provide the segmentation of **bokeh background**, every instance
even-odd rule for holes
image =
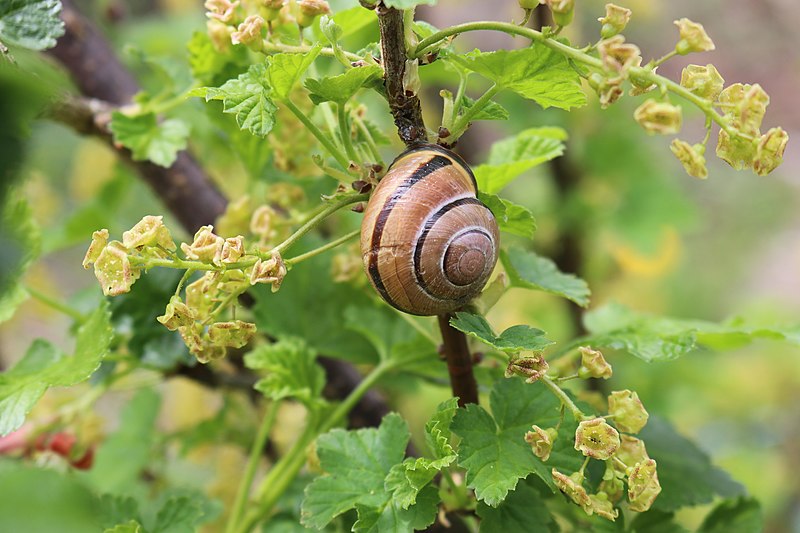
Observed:
[[[511,199],[530,208],[537,219],[536,248],[582,275],[593,289],[593,307],[616,300],[642,312],[719,321],[740,316],[754,323],[800,325],[800,109],[797,98],[800,81],[800,4],[794,0],[618,0],[635,13],[625,36],[640,46],[645,60],[665,54],[678,38],[672,21],[683,16],[703,24],[717,46],[714,52],[670,60],[658,71],[676,80],[686,63],[715,64],[727,82],[760,83],[772,98],[762,130],[779,124],[791,134],[784,165],[767,177],[735,171],[713,156],[714,134],[707,155],[710,179],[701,181],[688,177],[668,150],[669,138],[647,136],[631,118],[641,98],[624,98],[608,110],[600,110],[593,96],[588,107],[573,113],[544,112],[507,94],[500,98],[513,117],[506,123],[478,123],[458,147],[469,161],[479,163],[493,141],[532,126],[560,125],[570,132],[569,150],[563,161],[535,169],[504,191]],[[770,533],[800,531],[800,349],[783,344],[765,341],[723,353],[698,351],[673,362],[645,364],[626,355],[610,354],[616,373],[609,387],[636,388],[648,409],[668,418],[763,503]],[[32,121],[22,174],[44,236],[45,253],[26,280],[40,291],[79,303],[96,289],[94,278],[79,266],[92,230],[103,227],[118,235],[145,214],[165,212],[157,200],[100,142],[80,137],[51,121]],[[181,64],[186,62],[185,44],[193,32],[205,27],[201,3],[186,0],[102,1],[80,4],[91,11],[145,85],[159,83],[130,46]],[[575,310],[552,297],[512,291],[489,316],[497,329],[523,322],[540,326],[557,339],[567,339],[581,327]],[[0,326],[0,369],[14,363],[37,336],[68,346],[69,320],[31,299],[13,320]],[[214,139],[213,121],[199,103],[189,103],[178,111],[197,132],[191,141],[224,191],[232,198],[246,190],[247,168]],[[178,431],[214,414],[221,400],[179,379],[167,383],[160,425]],[[521,12],[514,1],[439,0],[437,7],[420,8],[418,17],[439,26],[470,20],[520,20]],[[597,40],[604,1],[578,1],[577,21],[565,34],[575,43]],[[423,69],[425,116],[432,125],[440,112],[439,88],[451,86],[453,77],[435,64]],[[523,41],[480,32],[457,39],[461,49],[523,46]],[[239,449],[218,447],[204,459],[220,472],[241,464]],[[685,125],[680,137],[694,144],[703,137],[701,116],[685,105]],[[80,393],[79,389],[49,393],[39,411]],[[43,69],[41,76],[67,87],[70,82],[57,69]],[[697,525],[703,510],[686,510],[680,516],[687,526]],[[431,389],[417,401],[428,405],[442,396],[442,389]],[[117,406],[113,400],[101,406],[112,419]],[[413,419],[416,404],[405,402],[400,407]],[[334,8],[354,2],[330,2]],[[373,115],[386,114],[376,106]]]

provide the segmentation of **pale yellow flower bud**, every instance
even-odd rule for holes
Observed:
[[[631,510],[638,512],[644,512],[649,509],[661,491],[661,487],[658,479],[656,461],[649,459],[634,466],[628,479],[628,495]]]
[[[217,20],[227,24],[233,21],[235,9],[240,3],[239,1],[231,2],[228,0],[206,0],[204,6],[207,11],[206,16]]]
[[[602,41],[598,44],[598,52],[605,68],[624,76],[631,67],[640,65],[642,60],[640,49],[635,44],[625,43],[625,37],[621,35],[618,35]]]
[[[105,295],[113,296],[129,292],[131,287],[139,277],[142,269],[132,267],[128,255],[128,250],[118,241],[112,241],[102,249],[94,264],[95,275],[98,280]]]
[[[590,505],[590,500],[586,490],[582,485],[583,481],[583,476],[580,472],[576,472],[569,476],[567,476],[553,468],[551,473],[553,481],[557,488],[567,495],[574,503],[584,508]]]
[[[689,53],[696,52],[710,51],[716,49],[714,44],[705,31],[703,26],[686,18],[683,18],[674,22],[679,29],[680,39],[675,49],[680,55],[685,55]]]
[[[246,345],[256,332],[256,324],[246,322],[239,320],[225,322],[219,322],[211,324],[208,329],[208,337],[210,342],[217,346],[236,348],[240,348]]]
[[[524,439],[531,447],[534,454],[543,461],[547,461],[549,459],[553,444],[557,434],[554,428],[543,429],[536,425],[532,425],[532,431],[526,432]]]
[[[613,522],[619,516],[619,511],[613,507],[613,503],[605,492],[600,492],[596,494],[589,495],[589,505],[583,509],[590,515],[595,514],[603,518]]]
[[[713,65],[709,64],[704,67],[697,65],[689,65],[683,69],[681,77],[681,85],[696,95],[714,102],[719,96],[724,86],[724,80],[717,70]]]
[[[590,420],[585,420],[580,423],[576,431],[574,449],[582,452],[586,456],[601,460],[606,460],[612,457],[619,447],[620,443],[619,433],[602,418],[597,418]]]
[[[777,127],[771,129],[759,139],[755,158],[753,162],[753,168],[757,175],[763,176],[769,174],[782,163],[784,151],[788,142],[788,133],[781,128]]]
[[[562,27],[569,25],[572,21],[574,13],[574,0],[540,0],[540,4],[545,4],[549,7],[556,25]]]
[[[609,408],[608,412],[612,416],[616,425],[621,431],[629,433],[637,433],[646,425],[649,415],[645,409],[636,392],[628,390],[613,391],[608,398]]]
[[[176,246],[168,229],[163,223],[163,216],[155,216],[149,215],[144,217],[130,230],[123,233],[123,245],[128,249],[147,247],[159,247],[171,251],[175,250]]]
[[[666,102],[658,102],[652,99],[648,99],[635,110],[634,114],[634,118],[648,133],[655,134],[672,134],[676,133],[680,130],[682,122],[681,108]]]
[[[262,40],[262,29],[264,25],[264,19],[258,15],[250,15],[238,26],[237,30],[231,34],[231,42],[234,44],[239,44],[252,45],[256,48],[260,47]]]
[[[328,2],[324,0],[298,0],[297,5],[299,9],[299,14],[297,18],[298,25],[302,27],[309,27],[317,16],[331,13]]]
[[[602,25],[601,30],[601,37],[607,39],[621,33],[627,25],[630,19],[632,13],[630,9],[622,7],[610,3],[605,5],[606,13],[605,17],[597,18]]]
[[[260,205],[253,213],[250,222],[250,232],[266,240],[270,238],[273,233],[273,228],[275,216],[275,212],[269,205]]]
[[[716,155],[735,169],[739,170],[752,167],[757,149],[757,142],[743,138],[737,135],[732,137],[724,130],[720,130],[716,150]]]
[[[516,375],[525,376],[527,383],[533,383],[538,380],[541,376],[545,375],[549,368],[547,361],[540,355],[535,355],[531,356],[523,356],[514,358],[509,361],[505,373],[506,378]]]
[[[602,353],[589,347],[579,347],[578,349],[581,355],[581,367],[579,370],[579,375],[583,370],[584,377],[589,377],[607,379],[612,378],[613,371],[612,367],[605,359]]]
[[[99,257],[102,251],[107,245],[109,236],[109,232],[106,228],[92,233],[92,241],[86,253],[82,263],[84,269],[88,269],[93,264],[94,264]]]
[[[708,175],[704,156],[705,148],[702,144],[696,144],[693,146],[686,142],[675,138],[671,143],[670,148],[672,152],[682,164],[688,175],[701,179],[706,179]]]
[[[213,263],[215,259],[219,259],[225,240],[213,233],[213,226],[208,225],[200,228],[196,233],[193,241],[191,245],[184,243],[181,244],[181,249],[189,260],[196,260],[208,263]]]
[[[243,240],[243,236],[240,235],[236,237],[225,239],[221,250],[219,263],[234,263],[240,260],[245,253]]]
[[[260,259],[254,264],[250,277],[250,284],[254,285],[257,283],[268,283],[272,284],[272,292],[277,292],[287,272],[286,266],[279,253],[275,252],[269,260],[264,261]]]
[[[194,312],[181,300],[179,296],[173,295],[167,305],[165,314],[161,316],[157,317],[157,321],[164,325],[169,331],[174,331],[181,327],[189,326],[193,324],[195,320]]]

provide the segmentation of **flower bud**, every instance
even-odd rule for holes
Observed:
[[[547,361],[540,355],[529,356],[512,358],[509,362],[505,372],[505,377],[508,378],[514,375],[527,376],[526,383],[533,383],[538,380],[541,376],[545,375],[549,367]]]
[[[197,320],[205,320],[218,301],[219,293],[219,275],[215,272],[208,272],[203,276],[186,287],[186,304],[192,311]]]
[[[601,517],[613,522],[619,516],[619,511],[613,507],[613,502],[611,501],[606,493],[601,491],[596,494],[589,495],[589,504],[585,510],[589,515],[596,514]]]
[[[203,351],[204,343],[201,335],[203,331],[202,325],[198,323],[193,323],[193,324],[180,327],[177,329],[180,335],[190,352],[196,355]],[[200,361],[204,363],[208,361]]]
[[[598,491],[605,493],[609,501],[615,503],[624,497],[624,483],[622,478],[626,477],[624,471],[621,478],[617,473],[617,470],[615,470],[614,461],[610,461],[606,463],[606,468],[602,480],[598,486]]]
[[[611,79],[596,72],[589,77],[589,83],[595,90],[599,96],[601,108],[605,109],[618,100],[623,95],[622,84],[623,79],[620,75]]]
[[[532,425],[532,431],[526,432],[524,439],[531,447],[534,454],[543,461],[547,461],[552,450],[553,442],[557,436],[557,431],[553,428],[543,429],[536,425]]]
[[[273,234],[273,223],[275,216],[275,212],[269,205],[260,205],[253,213],[250,222],[250,232],[265,240],[269,239]]]
[[[732,137],[723,129],[721,129],[718,136],[718,143],[716,149],[716,155],[735,169],[740,170],[744,168],[750,168],[753,164],[757,149],[757,142],[737,135]]]
[[[714,66],[710,64],[704,67],[697,65],[689,65],[683,69],[680,84],[696,95],[714,102],[722,91],[724,84],[724,80]]]
[[[259,11],[263,17],[267,21],[271,21],[275,20],[279,18],[280,12],[283,7],[285,3],[285,0],[260,0],[261,8]]]
[[[586,456],[601,460],[606,460],[612,457],[619,447],[620,443],[619,433],[602,418],[597,418],[590,420],[585,420],[580,423],[576,431],[574,449],[582,452]]]
[[[738,128],[741,131],[754,136],[758,135],[763,119],[766,113],[766,109],[770,101],[768,94],[763,90],[759,84],[755,84],[751,86],[747,85],[740,105],[740,124]]]
[[[141,270],[131,266],[128,256],[128,250],[118,241],[112,241],[102,249],[94,264],[94,271],[97,278],[105,295],[113,296],[129,292],[131,287],[141,274]]]
[[[208,225],[200,228],[196,233],[193,241],[191,245],[184,243],[181,244],[181,249],[188,259],[201,261],[207,263],[213,263],[215,259],[220,257],[225,240],[213,233],[213,226]]]
[[[264,19],[258,15],[250,15],[238,26],[237,30],[231,34],[231,42],[234,44],[245,44],[255,49],[259,49],[262,43],[262,29],[264,25]]]
[[[605,5],[606,11],[606,16],[597,20],[602,24],[601,31],[601,36],[604,40],[610,38],[622,32],[625,28],[630,20],[632,10],[609,3]]]
[[[615,455],[622,462],[627,466],[632,466],[638,463],[642,463],[650,459],[646,450],[645,443],[641,440],[630,435],[623,434],[620,438],[620,446]],[[624,470],[619,473],[625,474]],[[616,464],[613,467],[618,468]]]
[[[309,27],[317,16],[331,13],[328,2],[324,0],[298,0],[297,5],[299,9],[299,14],[297,17],[297,23],[302,27]]]
[[[634,466],[628,479],[628,495],[631,510],[638,512],[644,512],[648,510],[658,495],[661,491],[661,487],[658,479],[656,461],[649,459]]]
[[[240,235],[236,237],[225,239],[225,240],[221,249],[219,261],[214,261],[218,264],[225,263],[236,263],[245,253],[243,240],[243,236]]]
[[[518,0],[519,5],[522,9],[527,10],[531,10],[535,9],[542,3],[538,0]]]
[[[215,49],[219,52],[227,52],[231,46],[231,35],[233,28],[218,20],[214,19],[210,19],[206,21],[207,33]]]
[[[582,485],[584,478],[582,472],[576,472],[569,476],[567,476],[553,468],[551,472],[553,481],[557,488],[567,495],[574,503],[584,508],[590,505],[590,500],[586,491]]]
[[[598,44],[598,52],[605,68],[621,75],[625,76],[631,67],[640,65],[642,60],[640,50],[635,44],[625,43],[625,37],[621,35],[617,35],[608,39],[605,39]]]
[[[607,379],[611,378],[613,373],[612,368],[604,358],[602,352],[593,349],[589,347],[579,347],[578,349],[581,355],[581,367],[579,370],[579,375],[583,371],[583,378],[589,377]]]
[[[225,347],[208,344],[204,344],[197,350],[192,352],[200,363],[206,364],[211,361],[218,360],[224,358],[227,353],[227,351]]]
[[[675,48],[679,55],[685,55],[692,52],[697,52],[710,51],[715,49],[715,45],[706,33],[704,28],[701,24],[693,22],[687,18],[683,18],[674,22],[679,29],[680,39]]]
[[[233,21],[235,8],[241,3],[238,0],[234,2],[230,2],[229,0],[206,0],[204,6],[207,11],[206,16],[227,24]]]
[[[84,269],[88,269],[93,264],[97,261],[101,253],[108,243],[109,233],[108,229],[103,229],[92,233],[92,241],[86,253],[82,263]]]
[[[254,285],[257,283],[272,283],[272,292],[277,292],[287,272],[286,266],[278,252],[273,252],[272,257],[268,260],[264,261],[259,258],[254,265],[250,277],[250,284]]]
[[[176,247],[168,228],[164,225],[162,216],[153,216],[149,215],[144,217],[130,230],[123,233],[123,245],[129,249],[140,249],[144,247],[159,247],[165,250],[174,251]]]
[[[666,102],[658,102],[652,99],[648,99],[635,110],[634,114],[634,118],[648,133],[655,134],[672,134],[676,133],[680,130],[682,122],[681,108]]]
[[[705,158],[704,159],[705,146],[699,143],[693,146],[686,142],[675,138],[670,144],[670,148],[672,152],[682,164],[688,175],[701,179],[706,179],[708,175]]]
[[[765,134],[761,136],[756,151],[756,155],[753,164],[753,169],[757,175],[762,176],[767,175],[781,164],[786,146],[788,142],[788,133],[781,128],[777,127],[771,129]]]
[[[570,24],[573,18],[574,12],[574,0],[541,0],[540,3],[545,4],[550,8],[555,24],[560,27],[564,27]]]
[[[256,324],[246,322],[239,320],[224,322],[219,322],[211,324],[208,329],[208,338],[213,345],[234,348],[240,348],[246,345],[256,332]]]
[[[156,318],[162,324],[171,331],[176,331],[178,328],[192,325],[195,320],[194,312],[181,300],[179,296],[173,295],[167,305],[165,314]]]
[[[636,392],[628,390],[613,391],[608,398],[609,406],[609,414],[613,416],[614,421],[616,425],[621,431],[629,433],[637,433],[646,425],[649,415],[645,409]]]

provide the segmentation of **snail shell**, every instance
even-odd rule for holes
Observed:
[[[375,190],[365,210],[361,230],[361,251],[365,270],[373,286],[386,302],[404,312],[417,315],[436,315],[451,312],[463,306],[480,293],[496,265],[499,247],[499,229],[490,209],[477,199],[477,185],[472,171],[458,155],[437,145],[422,145],[408,150],[397,157]]]

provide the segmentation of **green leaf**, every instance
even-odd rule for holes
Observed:
[[[319,54],[322,47],[321,43],[317,43],[310,51],[304,54],[286,53],[275,54],[270,57],[269,66],[267,70],[267,79],[275,97],[280,100],[288,98],[290,91],[300,78],[311,65]]]
[[[39,230],[33,218],[31,209],[27,201],[17,191],[12,191],[4,200],[0,214],[0,241],[3,247],[3,252],[0,256],[0,323],[9,320],[13,315],[20,304],[26,300],[28,295],[21,282],[22,277],[32,262],[38,257],[41,247],[41,238]]]
[[[487,505],[483,502],[478,502],[476,513],[481,519],[481,533],[506,533],[518,531],[548,531],[553,523],[552,517],[539,492],[530,481],[530,476],[518,484],[515,490],[509,493],[505,500],[495,508]]]
[[[120,524],[110,528],[105,529],[103,533],[142,533],[143,531],[141,524],[134,520],[132,520],[124,524]]]
[[[137,502],[133,497],[105,494],[100,499],[100,504],[98,510],[98,514],[104,528],[112,528],[116,525],[132,522],[138,523],[142,522]]]
[[[524,97],[535,101],[544,108],[552,106],[567,110],[585,105],[586,97],[581,88],[580,77],[562,55],[539,43],[533,43],[530,47],[511,51],[503,50],[492,52],[482,52],[477,49],[465,55],[452,54],[447,56],[464,67],[480,74],[499,86],[513,91]]]
[[[351,530],[357,533],[382,533],[387,532],[402,533],[425,529],[434,522],[438,511],[439,498],[437,489],[431,485],[421,491],[417,499],[418,503],[408,509],[399,508],[394,500],[390,499],[382,506],[377,508],[372,508],[364,506],[357,506],[358,512],[358,519]]]
[[[43,469],[27,466],[21,461],[5,461],[0,462],[0,531],[7,532],[32,533],[36,532],[81,533],[102,531],[97,511],[98,501],[79,481],[77,476],[69,476],[51,469]]]
[[[135,161],[150,161],[161,166],[170,167],[177,157],[177,153],[186,148],[189,131],[188,125],[180,119],[170,119],[159,123],[154,113],[146,113],[141,115],[129,116],[120,112],[113,112],[110,127],[114,141],[121,144],[130,150]]]
[[[727,533],[731,532],[742,533],[759,533],[763,531],[764,525],[764,517],[759,502],[751,498],[739,498],[734,500],[726,500],[719,503],[704,520],[699,530],[700,533]]]
[[[319,79],[310,78],[306,80],[305,86],[310,92],[309,97],[316,105],[328,101],[344,104],[362,88],[367,87],[376,80],[382,78],[383,70],[377,64],[349,69],[341,75],[326,77]]]
[[[503,352],[514,353],[525,350],[540,351],[555,343],[544,337],[545,331],[525,325],[516,325],[505,330],[499,336],[495,335],[487,320],[482,316],[458,311],[449,322],[454,328],[476,338],[489,345]]]
[[[49,387],[58,386],[70,386],[86,380],[96,370],[107,353],[112,337],[107,304],[105,300],[77,330],[75,352],[72,357],[65,357],[50,343],[41,339],[34,341],[24,357],[10,370],[0,375],[0,437],[15,430],[23,424],[25,417]]]
[[[106,439],[96,452],[93,468],[89,471],[88,477],[99,492],[128,493],[141,477],[141,473],[150,460],[151,447],[155,438],[155,421],[160,405],[160,396],[151,389],[144,388],[139,390],[122,411],[118,429]]]
[[[708,456],[689,440],[678,434],[669,423],[652,415],[639,435],[646,443],[648,455],[657,462],[658,476],[663,490],[654,503],[652,508],[659,511],[670,512],[685,506],[694,506],[711,502],[714,497],[732,498],[744,494],[745,488],[734,481],[723,471],[713,466]]]
[[[525,130],[515,136],[495,142],[492,146],[486,163],[473,168],[480,190],[489,193],[496,193],[516,178],[531,168],[563,155],[565,147],[564,142],[567,138],[567,134],[563,129],[555,127],[544,127]]]
[[[306,489],[302,507],[302,521],[306,526],[321,529],[337,516],[357,506],[382,510],[390,498],[384,489],[384,480],[392,467],[402,460],[410,435],[406,422],[397,414],[392,413],[384,417],[380,427],[350,431],[335,429],[317,439],[317,450],[321,468],[327,473],[313,481]]]
[[[471,120],[508,120],[510,115],[504,107],[498,103],[490,100],[486,105],[473,116]],[[465,95],[461,98],[461,109],[465,111],[474,106],[475,100]]]
[[[389,7],[393,7],[399,10],[403,10],[410,9],[418,5],[435,5],[437,0],[384,0],[383,4]]]
[[[232,47],[226,52],[220,52],[215,47],[207,33],[196,31],[192,36],[187,45],[189,66],[192,76],[203,85],[217,85],[225,83],[229,79],[233,78],[246,69],[248,64],[246,47]]]
[[[265,137],[272,129],[275,123],[275,115],[277,108],[272,100],[272,90],[267,79],[268,63],[258,63],[250,66],[248,70],[234,79],[229,80],[220,87],[216,88],[202,88],[189,93],[195,96],[204,96],[206,101],[219,100],[223,101],[223,112],[233,114],[240,129],[246,130],[259,137]]]
[[[367,339],[375,348],[381,360],[387,360],[391,358],[397,346],[402,343],[408,343],[417,336],[416,332],[394,312],[383,306],[363,305],[361,306],[348,306],[344,313],[345,321],[344,325],[347,329],[357,332]],[[397,354],[402,357],[403,353]]]
[[[0,41],[10,44],[15,44],[33,50],[44,50],[55,46],[57,38],[64,34],[64,24],[60,17],[62,7],[60,0],[6,0],[0,3]]]
[[[262,345],[245,355],[245,365],[252,369],[266,370],[268,374],[256,383],[255,388],[273,400],[279,400],[290,397],[308,405],[320,400],[325,381],[325,375],[323,370],[316,362],[316,353],[312,350],[300,339],[284,339],[272,344]]]
[[[511,286],[544,291],[566,298],[583,307],[589,304],[590,291],[586,282],[577,276],[560,272],[552,260],[539,256],[532,252],[517,248],[512,248],[507,251],[501,250],[501,261],[509,278]]]
[[[536,224],[532,213],[526,208],[493,194],[479,192],[478,197],[492,212],[497,220],[499,229],[506,232],[530,238],[536,230]]]
[[[473,488],[477,498],[492,507],[497,507],[516,486],[519,480],[533,473],[540,477],[554,493],[557,489],[552,480],[551,469],[556,468],[565,472],[574,472],[581,466],[583,457],[573,447],[576,422],[568,418],[562,423],[550,457],[546,464],[539,460],[524,439],[525,434],[534,423],[544,428],[555,427],[560,418],[560,403],[541,383],[527,384],[517,378],[498,380],[490,395],[491,416],[482,406],[470,404],[457,412],[451,426],[453,432],[462,438],[458,451],[458,464],[467,470],[466,480],[468,487]]]
[[[373,26],[377,31],[377,17],[374,10],[367,10],[360,6],[357,6],[337,12],[329,19],[342,30],[339,39],[345,39],[349,36],[354,34],[366,27]],[[320,38],[323,32],[315,24],[315,34]]]
[[[204,511],[201,505],[190,498],[185,496],[168,498],[157,513],[155,524],[152,529],[153,533],[193,533],[197,530],[196,526],[203,523]]]

